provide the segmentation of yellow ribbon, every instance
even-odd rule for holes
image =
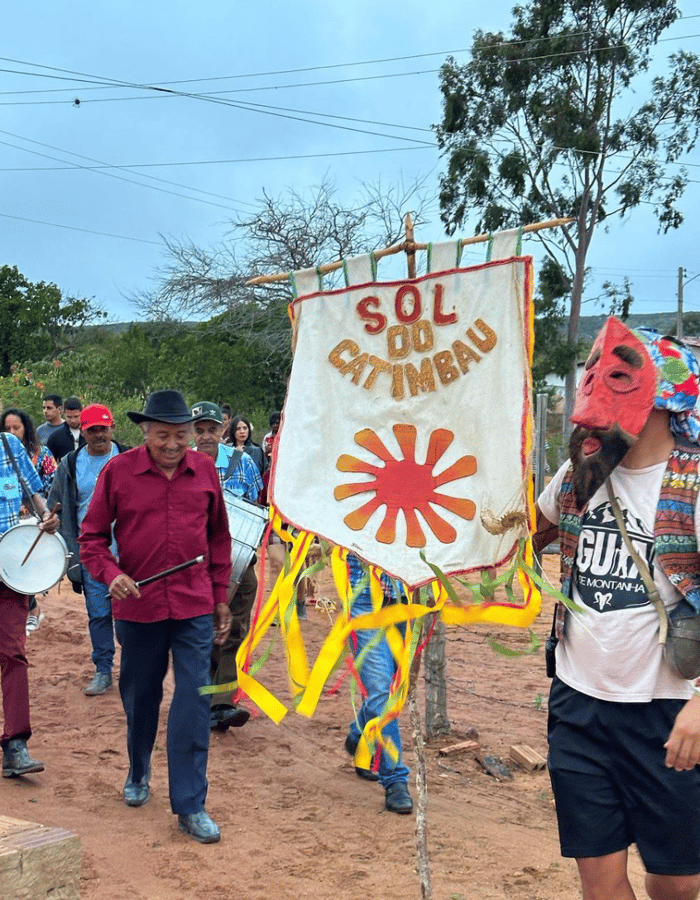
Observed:
[[[383,592],[377,567],[369,566],[369,586],[373,612],[352,619],[350,614],[353,592],[348,575],[346,549],[334,545],[330,553],[330,565],[341,607],[310,669],[305,645],[296,610],[296,585],[314,536],[308,532],[293,533],[285,526],[275,509],[271,509],[271,518],[274,529],[291,547],[285,566],[238,652],[238,687],[273,721],[280,722],[288,710],[249,670],[255,653],[274,620],[278,617],[287,660],[291,695],[296,701],[296,712],[311,718],[316,708],[324,687],[343,655],[348,652],[348,641],[353,631],[361,629],[382,630],[401,674],[391,689],[389,700],[381,715],[367,724],[364,739],[358,747],[355,764],[370,767],[372,754],[379,745],[394,759],[396,748],[382,738],[382,728],[403,709],[407,695],[416,629],[424,616],[437,613],[447,625],[487,622],[526,628],[539,612],[541,594],[519,568],[516,573],[524,595],[523,605],[491,602],[454,603],[446,586],[437,579],[427,586],[435,604],[431,607],[418,603],[398,603],[383,607]],[[528,541],[522,559],[531,566],[533,556],[532,547]],[[403,623],[407,624],[405,637],[396,626]],[[202,689],[208,692],[221,686]]]

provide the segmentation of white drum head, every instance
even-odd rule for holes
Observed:
[[[69,556],[65,542],[59,534],[42,533],[37,525],[27,524],[19,524],[8,530],[0,539],[0,580],[13,590],[23,594],[33,594],[45,592],[58,583],[66,572]],[[42,534],[39,541],[23,566],[22,561],[38,534]]]

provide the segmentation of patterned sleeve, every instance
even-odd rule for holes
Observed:
[[[46,446],[42,445],[39,452],[35,467],[42,482],[43,488],[41,492],[44,497],[47,497],[52,485],[53,479],[57,468],[55,459]]]

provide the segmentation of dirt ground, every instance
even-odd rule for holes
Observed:
[[[325,693],[313,718],[309,720],[290,712],[279,726],[255,713],[246,727],[212,734],[207,809],[222,828],[221,843],[203,846],[179,832],[168,804],[164,729],[169,683],[153,763],[152,800],[142,808],[126,808],[120,794],[128,767],[123,714],[116,686],[102,697],[84,697],[83,688],[93,673],[84,605],[66,581],[41,601],[47,620],[28,640],[34,734],[29,749],[47,764],[43,774],[0,782],[0,811],[3,815],[72,830],[81,836],[82,854],[81,900],[263,900],[419,898],[414,817],[385,812],[381,787],[358,779],[342,745],[351,715],[347,685],[336,694]],[[507,761],[511,744],[525,744],[546,756],[546,714],[548,685],[541,651],[513,659],[494,652],[486,642],[489,634],[510,646],[524,648],[530,640],[526,632],[490,626],[448,628],[448,711],[454,734],[432,742],[426,749],[428,799],[428,843],[435,900],[552,900],[580,896],[574,863],[559,856],[552,796],[546,771],[527,772],[514,766],[512,780],[499,781],[485,772],[470,752],[441,757],[439,749],[476,733],[483,752]],[[285,703],[290,699],[279,645],[265,667],[263,680]],[[311,607],[303,631],[312,656],[329,628],[328,614]],[[408,709],[401,715],[406,761],[412,767],[414,756]],[[548,600],[533,629],[544,641],[552,617]],[[327,573],[320,575],[318,596],[336,597]],[[632,861],[634,888],[641,886],[641,865],[635,855]],[[556,557],[546,557],[546,567],[555,581]]]

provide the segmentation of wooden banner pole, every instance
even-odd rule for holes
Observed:
[[[407,262],[407,270],[408,278],[412,279],[416,278],[416,248],[414,240],[414,229],[411,214],[407,213],[405,217],[406,248]]]
[[[375,259],[401,252],[405,252],[413,256],[415,268],[415,252],[419,250],[425,250],[430,246],[426,243],[416,243],[413,239],[413,227],[411,222],[411,239],[408,238],[408,221],[406,227],[407,238],[400,243],[374,252]],[[522,227],[523,234],[567,225],[575,220],[571,218],[559,218],[538,223],[533,223]],[[280,282],[288,279],[288,272],[281,272],[270,275],[260,275],[246,281],[245,286],[253,286],[261,284]],[[322,274],[340,269],[344,263],[341,259],[330,263],[322,264],[317,267],[317,273]],[[461,244],[465,246],[473,244],[487,242],[492,234],[483,234],[462,239]],[[407,276],[414,279],[415,274]],[[410,220],[409,213],[406,220]]]

